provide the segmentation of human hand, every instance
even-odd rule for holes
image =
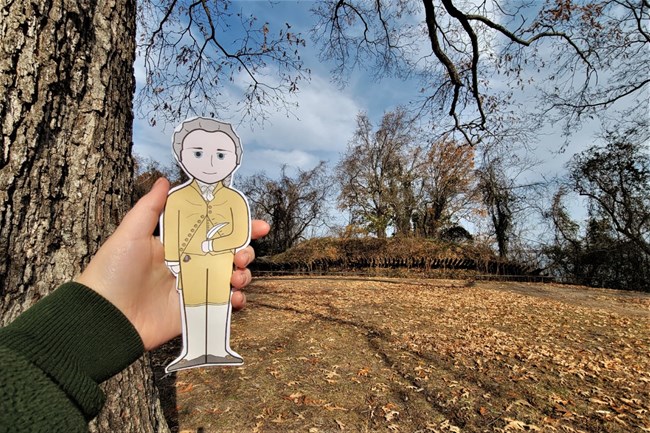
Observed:
[[[201,248],[204,253],[206,253],[210,252],[210,241],[208,240],[201,242]]]
[[[237,311],[245,307],[246,301],[246,295],[240,290],[251,282],[252,278],[251,272],[247,267],[255,258],[255,252],[252,246],[249,246],[237,252],[234,257],[234,261],[235,269],[231,277],[231,285],[233,290],[231,298],[231,303],[233,310]],[[261,220],[253,220],[251,227],[251,239],[258,239],[268,234],[270,228],[269,224]]]
[[[148,194],[143,197],[125,217],[117,229],[102,246],[76,281],[93,289],[117,307],[131,322],[139,334],[147,350],[154,348],[180,334],[181,330],[179,297],[176,291],[176,279],[165,264],[163,244],[152,235],[166,202],[169,186],[167,179],[159,179]],[[250,271],[246,268],[255,255],[249,247],[239,252],[234,258],[236,269],[231,280],[237,294],[232,296],[232,305],[234,309],[242,309],[245,303],[245,298],[240,290],[250,282]],[[261,221],[254,221],[252,227],[252,237],[260,237],[268,232],[268,224]]]

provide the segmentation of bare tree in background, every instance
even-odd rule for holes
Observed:
[[[529,221],[533,214],[537,214],[540,210],[538,202],[547,183],[546,179],[531,181],[525,177],[539,162],[527,156],[517,155],[509,148],[500,145],[492,148],[483,148],[480,165],[476,171],[478,192],[481,196],[482,204],[489,218],[491,227],[491,233],[494,237],[500,257],[512,260],[529,261],[537,261],[530,256],[530,251],[524,251],[527,242],[523,239],[526,233],[524,223]]]
[[[345,153],[336,168],[336,178],[340,185],[339,208],[347,210],[351,215],[353,223],[363,226],[371,233],[380,238],[385,237],[389,226],[394,225],[398,233],[408,233],[412,214],[416,209],[418,202],[417,196],[422,187],[416,183],[416,171],[421,150],[415,143],[415,128],[404,110],[398,109],[393,112],[385,113],[377,130],[373,130],[373,126],[366,113],[360,113],[357,117],[357,129]]]
[[[632,129],[607,131],[604,136],[605,146],[594,146],[574,156],[569,165],[569,182],[574,191],[588,199],[590,203],[598,209],[603,218],[609,221],[615,231],[626,238],[646,254],[650,256],[650,155],[647,147],[650,137],[646,119],[641,119]]]
[[[182,169],[180,165],[175,163],[171,158],[169,164],[165,165],[155,160],[134,154],[134,171],[133,194],[132,200],[134,205],[142,196],[149,192],[156,181],[161,177],[168,179],[172,187],[184,182],[189,179],[187,175]]]
[[[416,217],[416,229],[419,235],[430,238],[439,237],[443,228],[448,228],[457,223],[458,219],[468,213],[478,199],[476,191],[476,178],[474,166],[475,149],[468,145],[463,145],[451,140],[440,139],[434,141],[430,145],[419,165],[418,175],[422,183],[422,190],[421,200]]]
[[[586,117],[591,117],[620,102],[627,114],[634,112],[643,115],[648,97],[650,61],[649,46],[650,3],[646,0],[551,0],[544,2],[509,2],[497,0],[470,1],[458,0],[386,1],[330,0],[316,3],[312,9],[319,20],[313,31],[313,38],[323,44],[322,58],[335,61],[334,73],[341,77],[354,68],[365,67],[376,76],[416,77],[422,81],[422,98],[418,107],[441,132],[455,131],[471,144],[509,134],[514,122],[521,122],[521,113],[532,110],[515,105],[513,95],[531,88],[541,89],[534,112],[539,120],[562,120],[567,134]],[[496,75],[508,86],[504,89],[494,88],[492,83]]]
[[[563,280],[579,284],[628,290],[650,290],[650,155],[647,148],[648,136],[644,118],[630,128],[618,126],[613,130],[604,133],[604,145],[594,146],[574,156],[568,165],[569,173],[554,196],[552,208],[545,214],[554,228],[554,240],[542,249],[548,260],[549,270]],[[579,223],[570,218],[562,200],[571,191],[586,198],[587,218]]]
[[[394,111],[385,113],[379,126],[375,130],[365,112],[357,116],[357,129],[336,169],[336,178],[340,185],[339,208],[346,210],[351,214],[352,222],[378,237],[385,237],[389,228],[394,229],[394,236],[440,237],[442,229],[447,229],[457,223],[462,214],[470,210],[476,198],[474,160],[474,149],[467,145],[460,145],[452,140],[433,140],[417,126],[405,110],[400,107]]]
[[[311,170],[299,170],[295,176],[287,175],[287,166],[283,167],[278,179],[271,179],[265,174],[259,173],[243,180],[240,188],[248,198],[250,204],[253,217],[263,219],[269,222],[271,226],[271,231],[259,244],[259,249],[258,253],[262,255],[279,253],[292,247],[300,240],[304,238],[308,230],[316,228],[323,224],[326,214],[328,193],[331,189],[329,182],[325,174],[325,163],[321,162]]]
[[[492,224],[494,236],[495,236],[500,257],[505,258],[509,257],[511,238],[514,223],[513,218],[515,201],[517,200],[513,190],[513,182],[505,176],[505,171],[499,160],[491,160],[478,170],[479,181],[478,186],[483,198],[483,203],[487,211]]]
[[[290,24],[285,24],[281,29],[273,28],[263,18],[244,13],[241,5],[228,1],[215,1],[201,0],[190,2],[175,0],[141,0],[138,7],[139,47],[144,60],[145,82],[137,98],[139,111],[153,124],[160,120],[170,123],[175,123],[191,115],[220,116],[238,109],[244,117],[262,123],[270,111],[289,110],[293,107],[288,96],[297,91],[302,80],[308,79],[310,71],[304,68],[298,50],[306,45],[301,35],[292,31]],[[238,100],[237,107],[232,106],[232,99]]]

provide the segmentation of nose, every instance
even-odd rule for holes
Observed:
[[[210,163],[211,167],[214,167],[214,156],[215,155],[211,154],[210,159]]]

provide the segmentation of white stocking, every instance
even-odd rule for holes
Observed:
[[[201,305],[197,306],[185,306],[186,324],[186,352],[185,359],[191,360],[206,354],[206,309],[205,305]]]
[[[208,305],[207,314],[207,328],[208,332],[207,347],[207,354],[222,357],[229,355],[239,356],[229,348],[230,321],[230,303],[226,304]]]

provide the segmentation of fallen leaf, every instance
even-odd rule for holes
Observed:
[[[333,379],[335,377],[340,377],[340,376],[337,372],[333,371],[328,371],[327,373],[326,371],[325,377],[328,379]]]
[[[384,418],[389,422],[398,417],[399,415],[398,406],[391,402],[388,403],[382,407],[382,410],[384,414]]]
[[[509,421],[505,428],[506,431],[516,430],[517,431],[527,431],[529,430],[540,431],[540,428],[534,425],[530,424],[517,420],[509,418],[504,418],[505,421]]]
[[[446,430],[450,431],[453,433],[461,433],[461,431],[459,427],[452,424],[449,420],[446,420],[441,423],[439,427]]]
[[[589,401],[598,404],[607,405],[608,403],[602,400],[595,398],[589,398]]]
[[[389,411],[385,413],[384,418],[389,422],[398,417],[399,416],[399,412],[397,411]]]
[[[368,376],[369,372],[371,371],[369,367],[363,367],[357,372],[357,376]]]
[[[297,404],[301,404],[304,402],[305,394],[304,394],[300,392],[295,392],[283,398],[286,400],[292,401]]]
[[[181,393],[186,393],[190,391],[194,388],[194,385],[191,383],[187,383],[186,386],[185,386],[181,388],[177,388],[177,392],[183,394]]]
[[[348,409],[346,408],[331,404],[332,403],[328,403],[324,405],[323,408],[330,411],[339,410],[343,411],[347,411]]]
[[[631,406],[636,406],[641,404],[642,403],[638,400],[634,399],[620,398],[620,400],[627,404]]]
[[[271,421],[271,422],[276,423],[282,423],[287,421],[282,417],[282,414],[278,414],[278,416],[272,420]]]
[[[521,399],[517,399],[519,400],[516,400],[512,403],[506,408],[506,411],[510,411],[514,405],[518,405],[527,407],[531,408],[533,407],[530,403],[525,400]]]

